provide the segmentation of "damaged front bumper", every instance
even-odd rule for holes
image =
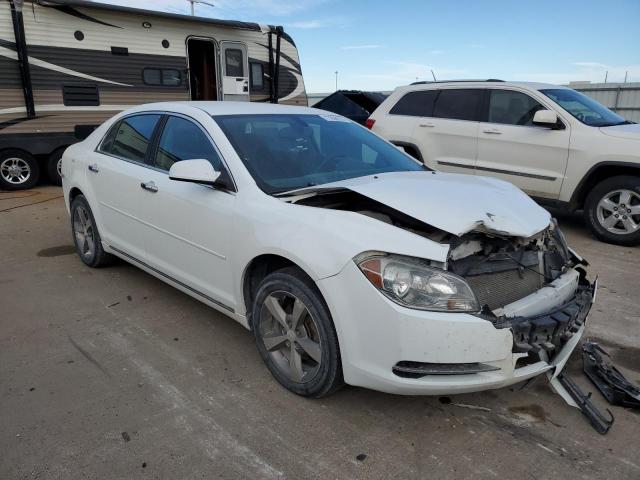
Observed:
[[[582,336],[584,326],[596,289],[578,269],[570,269],[549,285],[505,308],[491,319],[485,315],[422,311],[400,306],[379,293],[362,275],[354,263],[348,265],[339,274],[319,281],[318,285],[329,304],[340,344],[344,378],[348,384],[391,393],[414,395],[435,395],[471,392],[506,387],[544,373],[554,375],[560,372]]]
[[[572,297],[566,301],[544,313],[528,316],[517,315],[491,318],[496,328],[509,328],[513,335],[514,341],[513,352],[531,354],[545,360],[552,358],[557,352],[561,351],[565,344],[583,328],[587,317],[593,303],[597,286],[597,280],[593,283],[589,283],[583,270],[577,269],[572,272],[577,276],[577,286]],[[566,282],[571,286],[571,282]],[[558,284],[563,285],[562,281]]]

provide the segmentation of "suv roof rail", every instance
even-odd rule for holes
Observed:
[[[429,84],[450,83],[478,82],[504,82],[504,80],[491,78],[489,79],[466,79],[452,80],[430,81],[417,81],[410,84],[411,85]]]

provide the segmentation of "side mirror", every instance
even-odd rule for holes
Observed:
[[[532,122],[534,125],[539,126],[555,129],[559,128],[560,123],[559,123],[557,114],[551,110],[543,109],[535,112]]]
[[[171,166],[169,173],[169,178],[176,181],[190,182],[195,183],[209,185],[213,186],[221,175],[221,172],[215,170],[209,161],[204,159],[192,159],[188,160],[178,161]]]

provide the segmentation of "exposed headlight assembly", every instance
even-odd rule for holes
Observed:
[[[393,301],[403,306],[411,308],[434,311],[453,312],[476,312],[480,311],[479,303],[475,295],[464,279],[445,270],[428,265],[425,260],[391,254],[367,252],[353,259],[365,276],[376,288]]]

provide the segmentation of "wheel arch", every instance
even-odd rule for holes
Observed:
[[[602,181],[615,176],[624,175],[640,176],[640,164],[636,163],[615,161],[605,161],[592,166],[584,176],[576,188],[569,202],[569,209],[572,211],[578,210],[582,208],[589,192],[596,185]]]
[[[308,272],[297,262],[280,254],[270,253],[263,253],[253,258],[244,268],[242,278],[242,303],[246,310],[246,314],[250,328],[252,328],[252,324],[250,320],[252,305],[260,283],[267,275],[281,269],[289,267],[295,267],[302,273],[309,278],[310,282],[316,283]]]

